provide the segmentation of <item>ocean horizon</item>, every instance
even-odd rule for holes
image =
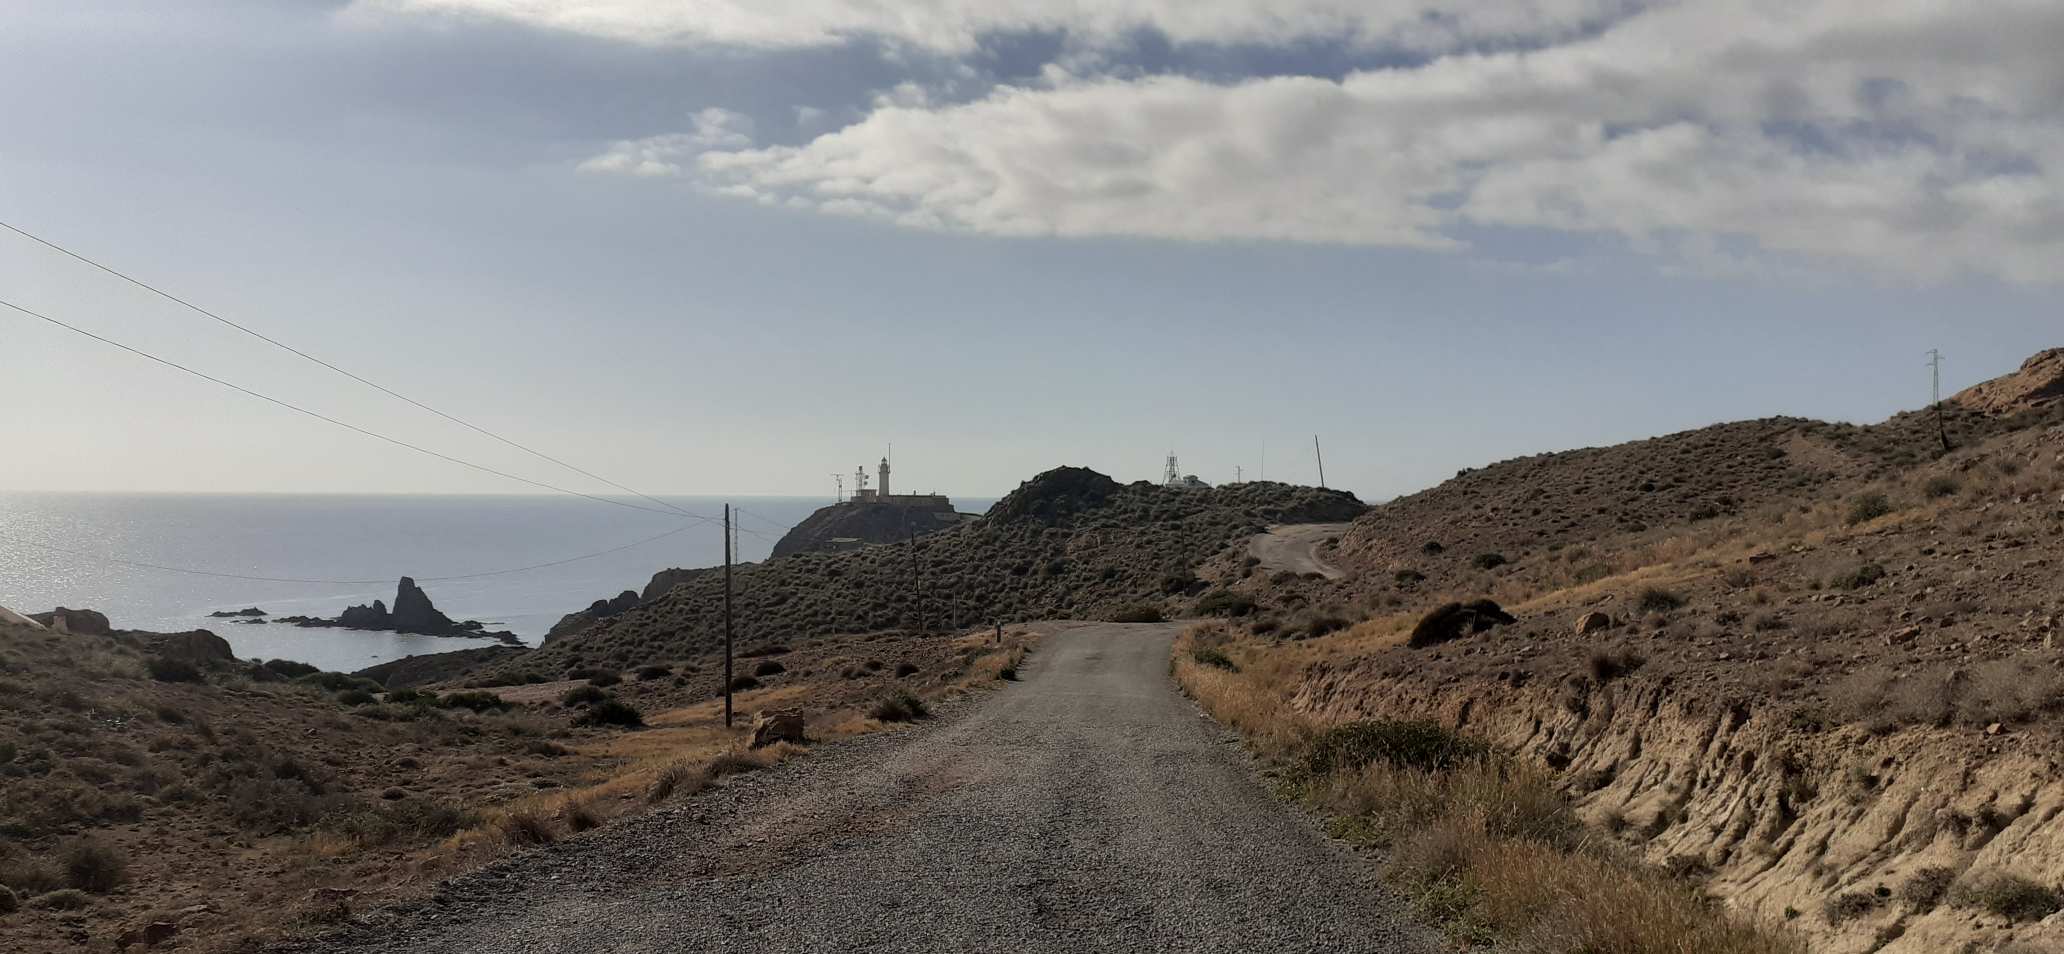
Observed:
[[[161,631],[210,630],[225,638],[242,658],[287,658],[346,672],[405,656],[494,644],[493,640],[244,623],[208,614],[256,606],[270,614],[333,617],[349,605],[392,600],[399,577],[412,576],[446,615],[514,633],[534,646],[560,617],[627,589],[642,590],[652,573],[664,568],[713,566],[722,562],[721,509],[730,502],[737,517],[737,561],[763,561],[784,532],[832,499],[823,497],[659,495],[659,499],[708,520],[628,509],[570,496],[473,494],[167,493],[23,491],[0,493],[0,605],[27,614],[64,606],[105,612],[117,628]],[[994,498],[955,499],[962,511],[985,512]],[[625,502],[653,508],[651,502],[624,496]]]

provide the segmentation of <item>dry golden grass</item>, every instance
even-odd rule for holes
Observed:
[[[1431,771],[1376,762],[1298,781],[1303,799],[1332,816],[1336,834],[1391,849],[1386,877],[1422,911],[1467,945],[1501,941],[1523,950],[1577,954],[1804,954],[1803,943],[1780,929],[1742,921],[1669,874],[1639,864],[1587,835],[1551,778],[1534,768],[1494,755]],[[1239,639],[1225,623],[1195,625],[1177,639],[1171,667],[1180,686],[1217,720],[1236,729],[1261,754],[1286,762],[1296,757],[1326,728],[1288,705],[1288,692],[1306,659],[1339,648],[1271,647]],[[1214,647],[1238,662],[1237,672],[1196,662],[1192,650]],[[1394,622],[1334,640],[1342,644],[1395,637]]]

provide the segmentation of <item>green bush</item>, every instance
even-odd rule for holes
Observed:
[[[765,677],[777,675],[786,672],[786,667],[781,662],[769,659],[756,664],[752,672],[755,677]]]
[[[661,665],[648,665],[640,667],[636,672],[639,681],[650,681],[664,678],[672,674],[669,667]]]
[[[1893,512],[1892,504],[1883,493],[1868,493],[1852,497],[1845,521],[1849,525],[1857,525],[1884,516]]]
[[[296,683],[313,686],[329,692],[339,692],[351,689],[358,689],[374,692],[383,691],[384,687],[372,680],[335,672],[318,671],[304,674],[295,678]]]
[[[146,661],[146,668],[153,679],[162,682],[174,683],[202,681],[202,674],[193,664],[184,660],[154,656]]]
[[[575,721],[576,725],[599,726],[640,727],[644,725],[642,714],[637,708],[619,700],[609,699],[594,705]]]
[[[879,701],[870,712],[874,719],[884,722],[906,722],[924,718],[929,715],[929,709],[923,701],[909,692],[898,692]]]
[[[493,692],[480,690],[449,693],[438,700],[438,706],[449,709],[464,709],[477,713],[492,711],[506,711],[511,705]]]
[[[1233,660],[1220,650],[1212,647],[1202,647],[1192,650],[1191,657],[1200,664],[1234,672],[1239,671],[1237,664]]]
[[[321,671],[318,667],[308,664],[296,661],[284,659],[274,659],[263,662],[262,668],[275,674],[290,679],[317,673]]]
[[[1486,571],[1494,569],[1507,563],[1507,559],[1502,554],[1494,552],[1487,552],[1473,557],[1472,564],[1475,568]]]
[[[1961,907],[1979,908],[2012,921],[2039,921],[2064,908],[2064,897],[2056,889],[2017,875],[1998,873],[1977,878],[1956,888],[1951,895],[1951,902]]]
[[[372,704],[377,701],[376,697],[371,693],[361,688],[351,688],[337,694],[335,698],[341,704],[349,706],[359,706]]]
[[[1832,578],[1828,585],[1845,590],[1857,590],[1871,585],[1886,577],[1886,570],[1880,565],[1873,563],[1866,563]]]
[[[1961,491],[1961,484],[1953,477],[1944,474],[1929,478],[1923,485],[1923,494],[1932,499],[1937,499],[1953,496]]]
[[[1199,615],[1219,617],[1243,617],[1252,614],[1258,606],[1253,599],[1243,594],[1227,589],[1220,589],[1212,591],[1199,599],[1196,605],[1196,611]]]
[[[100,842],[89,839],[74,843],[64,853],[62,861],[66,882],[70,887],[98,894],[107,894],[127,882],[127,860],[117,849]]]
[[[78,889],[62,889],[38,896],[31,902],[33,907],[56,911],[72,911],[82,909],[90,905],[91,901],[88,895]]]
[[[592,685],[581,685],[562,694],[561,703],[568,706],[584,706],[603,702],[609,699],[610,695],[604,690]]]
[[[1641,590],[1635,601],[1637,609],[1643,613],[1669,612],[1681,608],[1686,602],[1682,596],[1674,592],[1658,588],[1651,587]]]
[[[732,692],[742,692],[760,687],[760,680],[750,675],[741,674],[734,677],[729,685]]]
[[[1108,621],[1118,623],[1156,623],[1164,621],[1164,615],[1160,607],[1150,604],[1133,604],[1120,607],[1109,614]]]
[[[1405,720],[1372,720],[1349,723],[1325,730],[1312,740],[1301,763],[1305,776],[1319,779],[1336,772],[1351,771],[1379,761],[1398,767],[1430,771],[1441,770],[1465,761],[1488,757],[1491,751],[1486,742],[1458,735],[1433,722]]]

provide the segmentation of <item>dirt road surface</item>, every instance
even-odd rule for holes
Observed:
[[[1262,561],[1259,567],[1268,572],[1287,571],[1300,574],[1318,573],[1329,579],[1337,580],[1346,576],[1345,572],[1320,558],[1317,551],[1328,540],[1340,537],[1350,526],[1344,523],[1302,524],[1276,526],[1250,540],[1248,553]]]
[[[928,725],[850,740],[654,814],[514,858],[448,884],[429,902],[367,916],[345,932],[306,943],[297,950],[385,952],[1012,952],[1422,952],[1438,948],[1431,934],[1410,924],[1370,868],[1265,791],[1238,746],[1171,686],[1167,653],[1178,626],[1059,623],[1024,670],[1024,681],[962,701]]]

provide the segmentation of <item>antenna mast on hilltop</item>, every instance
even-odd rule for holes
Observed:
[[[1318,485],[1320,489],[1326,489],[1326,484],[1323,467],[1323,458],[1319,442],[1319,437],[1315,433],[1314,438],[1314,449],[1318,472]]]
[[[844,502],[843,489],[843,473],[833,473],[832,476],[834,477],[836,490],[835,495],[835,501],[840,503]]]
[[[1931,369],[1931,405],[1938,428],[1938,434],[1943,452],[1947,453],[1951,448],[1941,411],[1940,386],[1940,367],[1944,357],[1938,349],[1931,349],[1927,353],[1930,359],[1928,364]]]
[[[1181,480],[1180,464],[1176,455],[1172,450],[1166,458],[1164,477],[1164,486],[1176,486]]]

